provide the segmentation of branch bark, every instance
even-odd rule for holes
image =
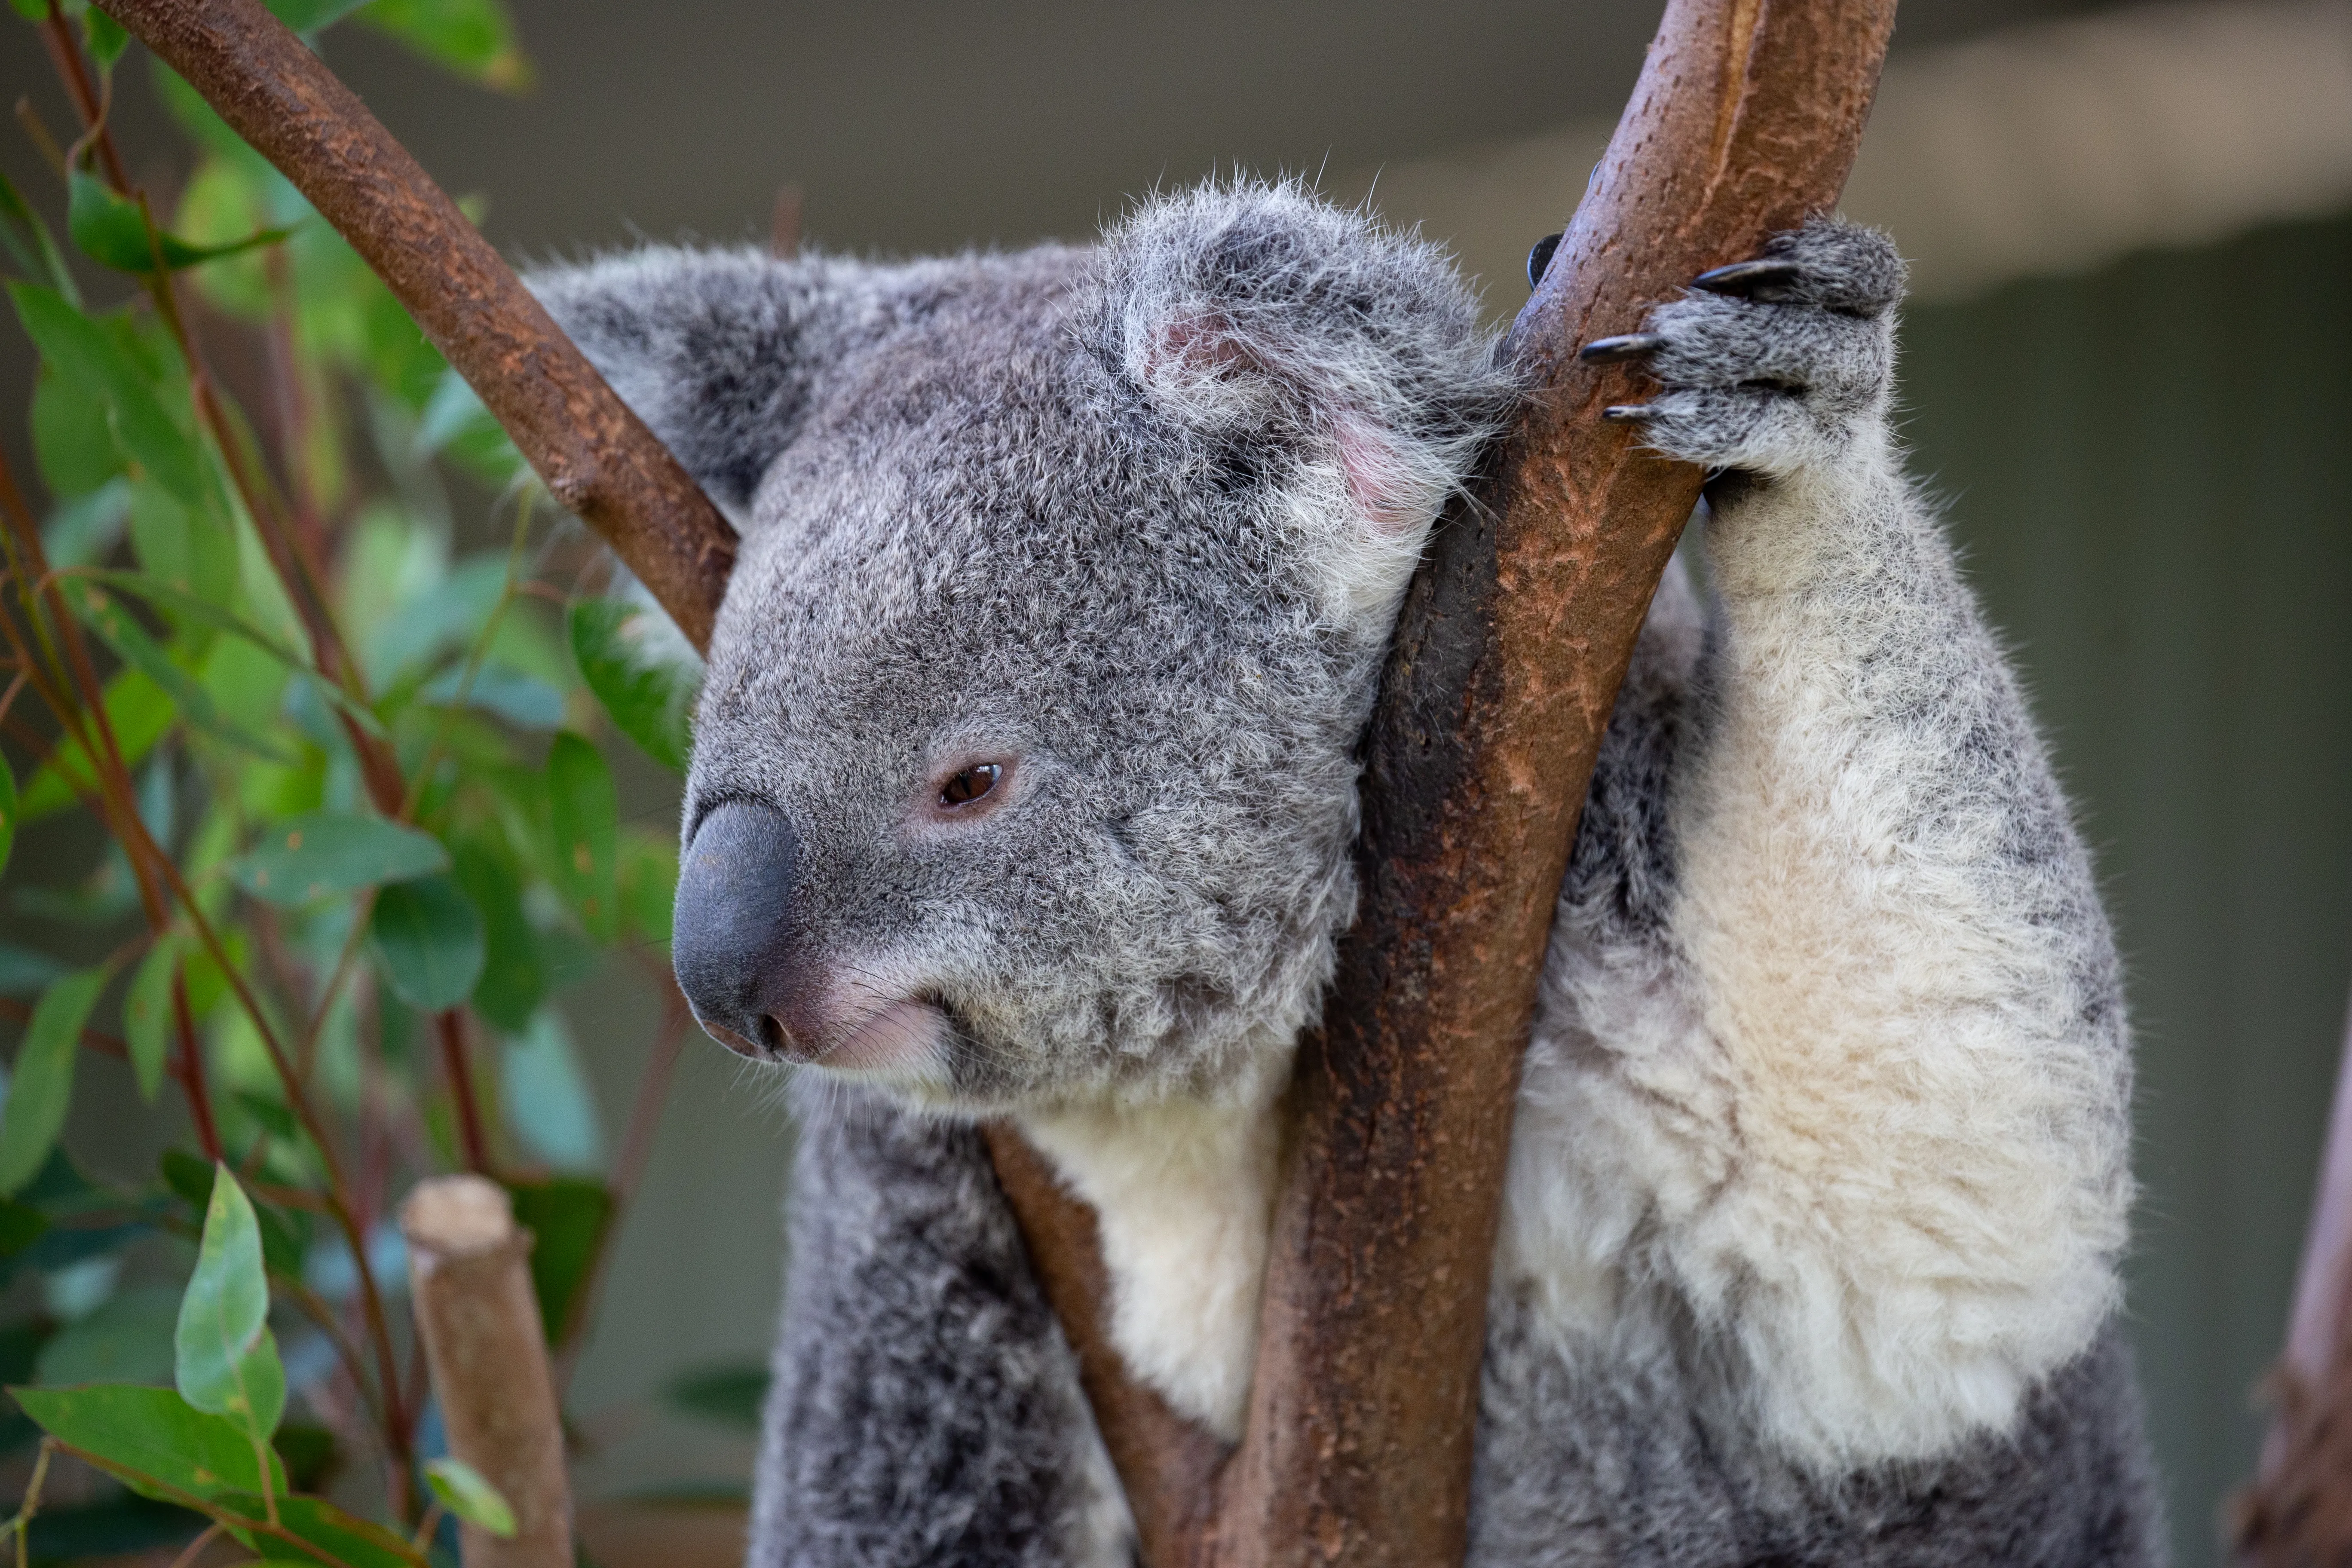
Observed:
[[[2315,1203],[2297,1280],[2284,1351],[2270,1383],[2276,1411],[2255,1479],[2232,1505],[2233,1560],[2243,1568],[2293,1568],[2352,1560],[2352,1024],[2348,1022]]]
[[[515,1513],[513,1536],[500,1539],[469,1523],[460,1527],[465,1568],[573,1568],[571,1514],[563,1437],[529,1263],[533,1237],[516,1224],[506,1190],[480,1176],[458,1175],[421,1181],[402,1205],[399,1223],[407,1242],[415,1315],[452,1454],[472,1467],[499,1489]]]
[[[1600,410],[1642,395],[1635,371],[1580,365],[1574,350],[1594,337],[1638,330],[1646,307],[1835,202],[1860,142],[1893,22],[1894,0],[1671,0],[1633,97],[1590,190],[1506,345],[1538,389],[1479,505],[1445,521],[1405,603],[1366,745],[1360,916],[1346,941],[1321,1033],[1304,1043],[1295,1089],[1301,1121],[1276,1218],[1247,1433],[1206,1500],[1159,1495],[1193,1484],[1198,1432],[1175,1434],[1128,1388],[1097,1313],[1064,1315],[1088,1383],[1153,1567],[1459,1563],[1464,1550],[1486,1292],[1518,1066],[1556,897],[1598,747],[1652,594],[1700,491],[1700,471],[1647,455]],[[1063,1255],[1087,1234],[1058,1185],[1015,1179],[1005,1184],[1048,1285],[1087,1270]]]
[[[1446,521],[1406,602],[1366,747],[1361,916],[1347,940],[1323,1030],[1302,1047],[1296,1096],[1302,1121],[1277,1215],[1247,1436],[1230,1458],[1127,1375],[1109,1342],[1093,1219],[1014,1134],[995,1129],[991,1146],[1049,1296],[1063,1317],[1153,1565],[1425,1564],[1461,1559],[1486,1296],[1517,1068],[1555,899],[1594,757],[1650,596],[1700,489],[1697,471],[1645,456],[1599,409],[1640,395],[1633,370],[1580,366],[1577,344],[1639,326],[1643,308],[1834,202],[1856,149],[1892,24],[1895,0],[1673,0],[1609,154],[1507,345],[1538,389],[1482,500]],[[705,641],[734,548],[731,531],[422,171],[340,83],[254,0],[99,0],[274,162],[387,281],[563,501],[605,535],[698,646]]]
[[[699,649],[704,647],[736,552],[737,534],[679,463],[611,389],[467,219],[347,87],[257,0],[99,0],[103,8],[191,84],[240,136],[270,160],[368,263],[505,428],[558,501],[604,536]]]

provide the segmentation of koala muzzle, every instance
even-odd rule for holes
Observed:
[[[699,1024],[713,1037],[740,1054],[761,1059],[805,1060],[815,1054],[814,1030],[793,1027],[811,986],[806,956],[794,938],[793,904],[801,845],[785,814],[763,804],[735,799],[714,807],[698,826],[683,858],[674,905],[673,963],[677,978]]]

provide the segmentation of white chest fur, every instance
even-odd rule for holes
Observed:
[[[1284,1073],[1269,1072],[1264,1089],[1223,1103],[1172,1100],[1145,1105],[1066,1110],[1024,1118],[1023,1128],[1076,1192],[1094,1207],[1113,1295],[1112,1338],[1131,1370],[1184,1412],[1230,1441],[1241,1433],[1253,1367],[1279,1139],[1276,1099]]]

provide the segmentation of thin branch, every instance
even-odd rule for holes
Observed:
[[[506,429],[558,501],[606,538],[698,648],[705,645],[735,552],[736,534],[678,463],[613,392],[472,225],[352,92],[257,0],[103,0],[100,5],[197,89],[233,129],[273,163],[363,258]]]

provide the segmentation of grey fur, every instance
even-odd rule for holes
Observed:
[[[658,250],[536,279],[542,296],[635,405],[750,524],[710,655],[684,826],[734,797],[782,809],[801,840],[794,951],[836,990],[911,999],[937,1026],[927,1068],[803,1114],[788,1298],[761,1473],[754,1563],[1106,1563],[1126,1555],[1070,1365],[965,1120],[978,1113],[1220,1098],[1279,1067],[1312,1014],[1353,901],[1354,754],[1399,590],[1428,522],[1503,415],[1510,392],[1444,258],[1286,186],[1201,189],[1147,205],[1097,247],[890,267]],[[1882,237],[1823,222],[1775,243],[1795,271],[1741,298],[1698,291],[1653,313],[1661,393],[1637,418],[1661,449],[1721,471],[1709,541],[1721,592],[1705,603],[1677,574],[1662,593],[1601,752],[1561,899],[1514,1160],[1579,1174],[1591,1214],[1547,1214],[1516,1168],[1486,1369],[1472,1559],[1483,1568],[1583,1563],[2146,1565],[2161,1555],[2134,1392],[2110,1314],[2129,1075],[2116,966],[2084,858],[2006,668],[1885,437],[1900,264]],[[1841,1230],[1851,1193],[1780,1176],[1726,1013],[1689,849],[1726,806],[1706,790],[1739,734],[1803,722],[1799,676],[1816,682],[1885,816],[1889,907],[1970,934],[1948,956],[1964,1012],[2053,1084],[2017,1148],[1982,1151],[2065,1189],[2080,1243],[2048,1268],[2053,1331],[2002,1331],[1969,1390],[2026,1378],[2006,1415],[1945,1410],[1898,1359],[1843,1394],[1835,1363],[1806,1384],[1769,1353],[1826,1277],[1872,1306],[1870,1229]],[[1817,1215],[1822,1256],[1708,1253],[1711,1210],[1773,1181],[1773,1200]],[[1019,790],[984,819],[926,817],[940,767],[1004,756]],[[1979,1310],[1965,1248],[1934,1264],[1958,1323],[2034,1301],[2032,1274],[1986,1276]],[[1895,1110],[1968,1154],[1969,1110],[1927,1100]],[[1629,1109],[1560,1142],[1543,1116],[1580,1098]],[[1862,1215],[1898,1222],[1903,1202],[1964,1204],[1927,1175]],[[1941,1036],[1932,1010],[1885,1042],[1891,1055]],[[1588,1271],[1586,1306],[1558,1303],[1561,1268]],[[1734,955],[1778,940],[1763,928],[1729,936]]]

